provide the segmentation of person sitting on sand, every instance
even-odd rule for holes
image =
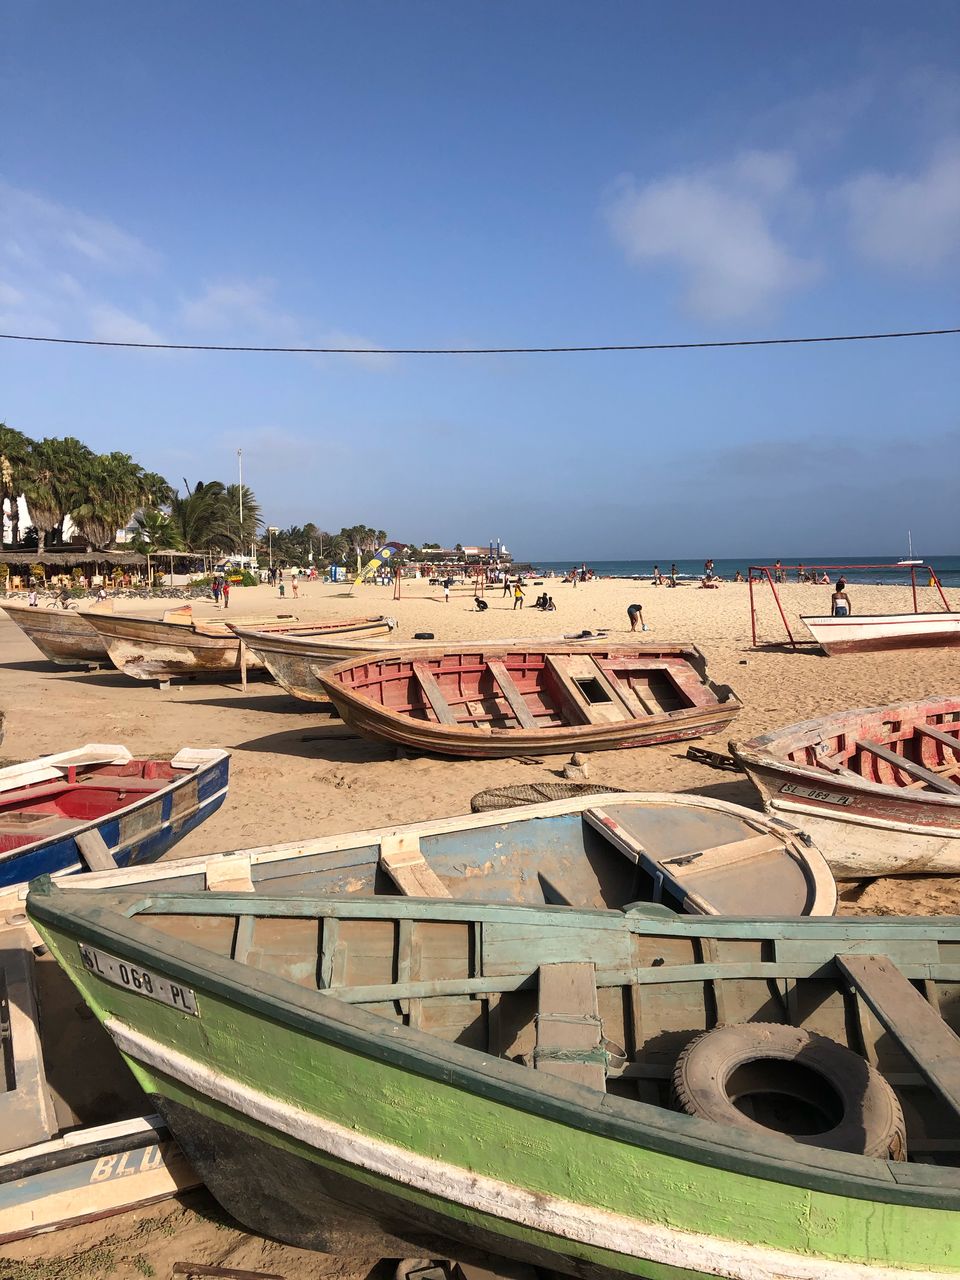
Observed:
[[[719,589],[719,580],[712,574],[704,576],[701,580],[699,585],[701,589]]]
[[[843,577],[839,578],[831,599],[831,616],[843,617],[852,615],[852,608],[846,592],[846,584]]]
[[[830,585],[829,577],[826,571],[823,571],[819,580],[819,585]]]
[[[551,595],[546,597],[546,602],[544,607],[545,611],[556,611],[557,607]]]
[[[474,596],[475,610],[478,612],[482,612],[488,610],[488,604],[485,600],[478,596]]]
[[[743,583],[745,580],[741,571],[737,568],[734,581],[738,583]]]

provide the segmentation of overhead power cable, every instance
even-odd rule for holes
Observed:
[[[91,347],[157,350],[336,355],[444,355],[448,356],[612,352],[632,352],[753,347],[852,342],[939,336],[960,334],[960,327],[909,331],[717,341],[512,347],[465,347],[461,348],[423,347],[392,348],[372,347],[317,347],[115,341],[18,334],[0,334],[0,340]]]

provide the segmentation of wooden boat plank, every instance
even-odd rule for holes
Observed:
[[[27,931],[21,928],[5,932],[0,977],[0,991],[8,1020],[9,1045],[3,1047],[0,1063],[11,1068],[12,1088],[7,1085],[0,1094],[0,1151],[14,1151],[48,1139],[58,1132],[53,1101],[47,1086],[40,1040],[34,969],[35,961]],[[9,1054],[9,1063],[3,1063]]]
[[[413,672],[419,683],[427,701],[437,718],[438,722],[445,725],[454,726],[458,723],[434,675],[423,663],[415,661],[411,664]]]
[[[76,844],[87,866],[93,871],[108,871],[114,868],[115,862],[99,830],[95,827],[85,831],[79,832],[76,837]]]
[[[923,1075],[951,1107],[960,1116],[960,1039],[886,955],[837,955],[837,964],[877,1017],[915,1063]]]
[[[881,744],[865,739],[858,738],[856,744],[862,751],[868,752],[932,788],[943,793],[960,795],[960,786],[889,749]]]
[[[497,658],[489,658],[487,665],[489,670],[495,679],[519,724],[525,729],[537,729],[537,724],[524,699],[514,682],[503,661]]]
[[[928,737],[960,755],[960,738],[944,732],[941,728],[922,723],[917,723],[916,730],[919,734]]]
[[[563,962],[539,966],[538,975],[538,1003],[534,1065],[539,1070],[574,1083],[600,1090],[605,1090],[605,1062],[602,1049],[602,1033],[594,965],[582,962]]]
[[[379,863],[404,895],[418,897],[451,897],[450,892],[424,858],[418,837],[408,835],[392,837],[388,835],[381,840]]]

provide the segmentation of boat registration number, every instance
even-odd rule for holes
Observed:
[[[195,1016],[199,1016],[194,990],[170,981],[150,971],[117,958],[103,951],[81,943],[78,950],[83,964],[87,970],[112,983]]]
[[[791,783],[786,783],[780,788],[781,794],[790,794],[842,806],[852,806],[855,802],[853,797],[838,794],[825,790],[813,788]]]

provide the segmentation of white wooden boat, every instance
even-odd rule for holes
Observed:
[[[960,613],[941,612],[851,616],[802,616],[801,620],[824,651],[831,656],[851,653],[926,647],[960,646]]]
[[[767,812],[799,823],[815,839],[839,879],[857,879],[879,875],[960,874],[960,694],[901,704],[852,710],[782,728],[743,743],[731,742],[730,749],[760,792]]]

